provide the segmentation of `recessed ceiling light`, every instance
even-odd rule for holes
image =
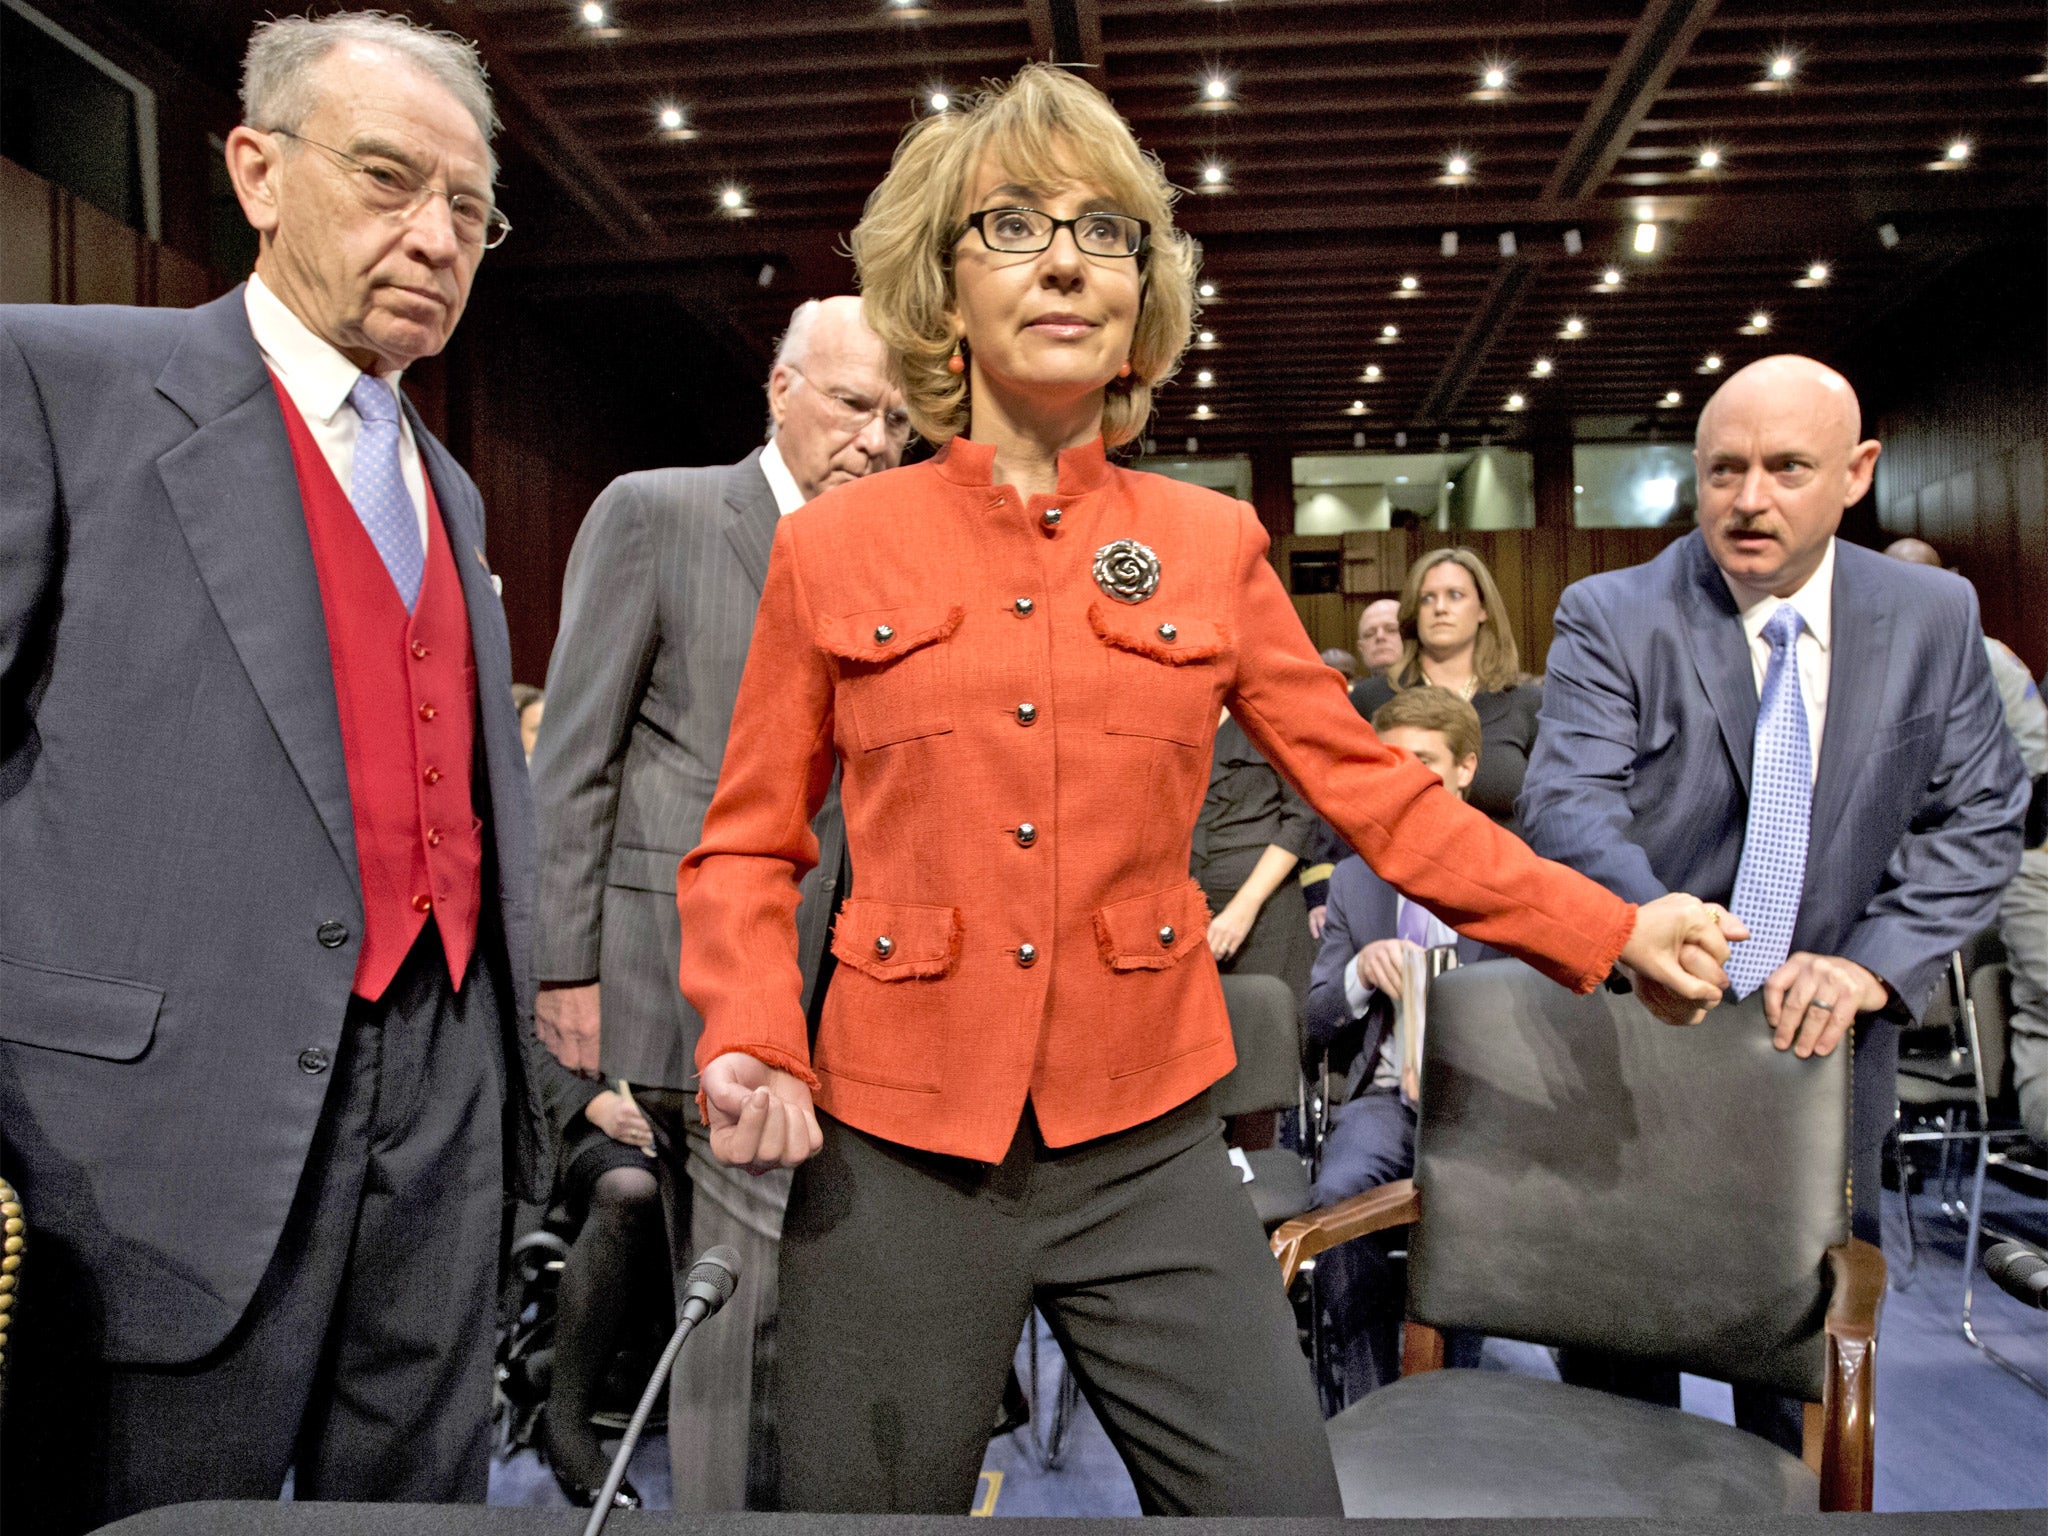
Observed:
[[[1504,89],[1507,83],[1507,71],[1497,64],[1485,69],[1482,76],[1482,83],[1485,89],[1497,91]]]
[[[1214,74],[1206,78],[1202,84],[1200,104],[1204,110],[1213,111],[1227,110],[1234,105],[1234,91],[1229,79],[1219,74]]]
[[[1553,365],[1550,359],[1539,357],[1534,362],[1531,369],[1531,375],[1540,378],[1547,377],[1553,372]]]
[[[932,90],[927,99],[927,104],[930,110],[936,113],[942,113],[948,111],[951,105],[950,94],[943,90]]]
[[[1768,78],[1781,82],[1791,79],[1797,71],[1798,65],[1797,57],[1789,51],[1781,51],[1770,59],[1766,71]]]
[[[1966,161],[1972,153],[1972,145],[1967,139],[1958,139],[1951,142],[1945,150],[1945,159],[1956,162]]]
[[[1214,383],[1213,371],[1206,369],[1197,371],[1196,380],[1197,385],[1206,387]]]
[[[580,18],[584,25],[595,28],[605,26],[608,19],[608,13],[604,5],[597,0],[586,0],[579,8]]]
[[[1610,267],[1603,272],[1600,282],[1600,286],[1609,289],[1615,289],[1622,285],[1623,275],[1620,269]]]
[[[1643,222],[1637,224],[1634,234],[1633,245],[1635,251],[1640,254],[1652,254],[1656,249],[1658,237],[1658,226],[1653,222]]]
[[[1209,330],[1203,330],[1198,333],[1196,341],[1197,346],[1204,349],[1213,348],[1216,344],[1215,332]]]
[[[1379,365],[1366,365],[1363,374],[1363,379],[1367,382],[1377,382],[1382,376],[1382,371]]]
[[[1390,323],[1383,326],[1379,339],[1382,344],[1391,343],[1397,341],[1400,333],[1396,325]]]
[[[1722,166],[1722,152],[1717,148],[1709,146],[1700,150],[1696,158],[1698,168],[1705,171],[1714,171]]]
[[[1211,418],[1213,413],[1207,403],[1198,404],[1194,412],[1195,419],[1206,420]]]
[[[1207,192],[1217,192],[1228,189],[1228,172],[1222,164],[1213,161],[1204,165],[1200,173],[1201,189]]]
[[[1747,325],[1740,327],[1742,334],[1753,335],[1765,334],[1771,329],[1772,319],[1768,312],[1757,311],[1750,316]]]
[[[1402,294],[1412,296],[1419,293],[1419,281],[1414,275],[1404,275],[1399,280],[1398,288]]]
[[[719,207],[727,216],[736,218],[751,217],[754,212],[753,208],[749,205],[745,191],[736,185],[728,185],[720,191],[718,198]]]
[[[673,105],[665,105],[659,109],[657,116],[658,125],[662,130],[672,132],[684,127],[684,118],[680,109]]]
[[[1213,282],[1202,282],[1198,289],[1199,296],[1204,299],[1214,299],[1217,295],[1217,289]]]
[[[1355,416],[1369,414],[1369,408],[1361,398],[1352,402],[1344,414]]]
[[[889,0],[890,9],[892,13],[902,17],[913,18],[920,18],[928,14],[929,6],[926,0]]]
[[[1676,390],[1669,390],[1663,397],[1660,403],[1665,407],[1674,407],[1682,403],[1682,398],[1680,392]]]
[[[1450,183],[1459,183],[1470,179],[1473,174],[1472,161],[1467,153],[1455,152],[1446,159],[1444,176],[1440,180]]]
[[[1524,397],[1520,393],[1508,395],[1505,404],[1505,409],[1509,411],[1519,411],[1525,408],[1526,402]]]
[[[1558,334],[1562,337],[1570,339],[1579,339],[1585,334],[1585,322],[1579,317],[1570,317],[1565,320]]]
[[[1719,354],[1708,354],[1696,371],[1702,374],[1711,374],[1719,372],[1723,366],[1723,360]]]
[[[1827,263],[1817,261],[1810,264],[1804,271],[1803,275],[1794,281],[1794,287],[1809,289],[1826,285],[1831,277],[1831,269]]]

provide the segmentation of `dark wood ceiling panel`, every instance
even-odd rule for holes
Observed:
[[[1394,433],[1515,439],[1539,416],[1687,420],[1716,378],[1696,371],[1713,354],[1727,371],[1773,349],[1835,349],[1860,324],[1987,240],[2038,237],[2048,190],[2047,24],[2038,0],[1808,0],[924,0],[761,0],[741,7],[668,0],[604,0],[604,26],[584,24],[581,0],[423,0],[412,8],[477,35],[509,98],[513,133],[605,230],[604,241],[513,242],[501,261],[538,292],[563,283],[683,293],[764,353],[795,300],[851,281],[840,247],[903,131],[940,90],[953,98],[1033,57],[1059,56],[1105,88],[1186,193],[1179,216],[1201,243],[1215,292],[1198,323],[1215,336],[1160,393],[1156,435],[1221,451],[1283,442],[1303,451],[1390,443]],[[1639,221],[1656,225],[1655,251],[1633,248]],[[1209,164],[1225,172],[1227,191],[1202,191]],[[678,111],[689,134],[663,132],[662,108]],[[1759,310],[1771,316],[1767,334],[1740,333]],[[726,188],[742,193],[744,217],[720,203]]]

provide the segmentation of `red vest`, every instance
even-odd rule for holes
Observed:
[[[380,555],[289,395],[278,385],[321,594],[345,757],[365,916],[363,942],[351,990],[369,1001],[382,996],[431,914],[435,918],[453,986],[460,987],[474,948],[481,897],[482,839],[471,796],[477,679],[465,601],[430,483],[425,574],[414,610],[409,616]]]

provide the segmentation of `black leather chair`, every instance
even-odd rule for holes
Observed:
[[[1225,1120],[1301,1107],[1304,1095],[1301,1071],[1302,1034],[1295,996],[1285,982],[1271,975],[1246,974],[1221,977],[1237,1058],[1236,1067],[1210,1090],[1212,1109]],[[1308,1169],[1301,1155],[1282,1146],[1269,1146],[1244,1152],[1253,1176],[1249,1186],[1254,1205],[1267,1231],[1309,1209],[1312,1202]]]
[[[1449,972],[1431,988],[1415,1177],[1286,1223],[1272,1240],[1289,1282],[1303,1260],[1357,1235],[1411,1222],[1403,1379],[1358,1401],[1327,1425],[1348,1514],[1376,1516],[1749,1515],[1871,1507],[1875,1329],[1885,1283],[1882,1254],[1847,1236],[1849,1052],[1804,1061],[1773,1049],[1758,995],[1684,1030],[1658,1023],[1631,998],[1602,991],[1578,999],[1517,962],[1499,961]],[[1724,1424],[1562,1383],[1495,1372],[1442,1370],[1442,1329],[1457,1327],[1544,1344],[1583,1346],[1792,1394],[1809,1402],[1804,1460]]]

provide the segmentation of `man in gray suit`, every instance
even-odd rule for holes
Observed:
[[[695,845],[715,789],[777,521],[828,488],[898,464],[910,432],[900,393],[888,380],[883,345],[862,322],[858,299],[841,296],[799,306],[779,347],[768,385],[770,440],[738,465],[627,474],[602,493],[579,531],[566,574],[562,622],[548,673],[546,714],[532,764],[541,835],[538,965],[541,1037],[569,1068],[629,1082],[663,1138],[662,1172],[678,1278],[688,1254],[724,1242],[742,1254],[740,1290],[698,1340],[671,1384],[670,1438],[675,1507],[708,1512],[767,1507],[776,1483],[771,1403],[777,1248],[789,1174],[750,1176],[712,1158],[696,1108],[693,1056],[702,1023],[678,990],[677,864]],[[805,882],[798,919],[801,960],[814,1007],[834,900],[843,894],[844,833],[835,795],[817,819],[821,861]]]
[[[8,1362],[3,1526],[22,1533],[83,1530],[154,1505],[201,1499],[276,1499],[290,1472],[299,1499],[482,1501],[486,1492],[498,1251],[505,1190],[532,1197],[545,1170],[527,1013],[534,844],[503,616],[484,554],[484,510],[474,486],[404,402],[398,375],[448,341],[484,250],[508,227],[491,202],[493,110],[473,48],[385,16],[267,22],[252,38],[227,171],[260,243],[254,277],[193,311],[7,306],[0,315],[0,1160],[24,1196],[30,1232]]]

